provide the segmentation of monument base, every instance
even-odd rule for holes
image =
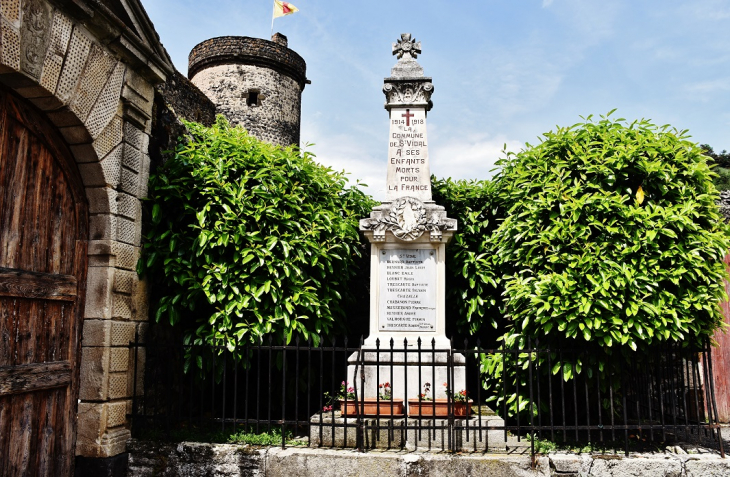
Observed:
[[[402,418],[390,419],[366,418],[362,419],[362,444],[365,449],[392,449],[477,452],[494,451],[504,451],[508,445],[513,445],[514,438],[510,437],[506,441],[504,429],[498,429],[504,426],[504,421],[495,415],[481,416],[481,428],[479,416],[468,419],[454,419],[453,424],[449,425],[449,419],[422,419]],[[356,418],[342,418],[339,412],[335,412],[335,417],[328,413],[316,414],[310,419],[310,447],[345,447],[354,448],[358,446],[358,423]]]
[[[357,386],[359,398],[375,398],[382,390],[379,385],[389,383],[394,400],[406,401],[406,412],[408,412],[407,399],[417,399],[424,391],[429,399],[447,399],[446,389],[458,393],[466,388],[465,355],[448,350],[394,351],[384,351],[381,347],[379,350],[363,347],[362,351],[353,353],[348,359],[347,380],[350,386]],[[430,389],[426,391],[425,386],[427,382]],[[364,376],[364,385],[361,377]]]

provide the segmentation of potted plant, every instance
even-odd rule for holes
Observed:
[[[323,408],[324,413],[333,411],[335,402],[339,402],[342,409],[344,409],[343,403],[348,401],[348,405],[354,407],[354,401],[356,398],[354,387],[349,386],[349,382],[342,381],[338,391],[333,397],[327,391],[324,394],[327,404]]]
[[[362,398],[355,401],[354,389],[346,387],[348,383],[343,382],[340,395],[339,404],[342,415],[347,417],[356,416],[358,412],[357,406],[360,406],[360,411],[362,415],[373,416],[402,416],[404,413],[404,404],[402,400],[392,400],[392,388],[389,382],[383,383],[378,386],[378,398]]]
[[[471,407],[472,401],[468,399],[466,390],[462,390],[454,394],[449,388],[447,383],[444,383],[446,398],[434,399],[433,394],[429,395],[431,388],[431,383],[424,383],[424,392],[419,394],[419,398],[413,398],[408,400],[408,414],[412,417],[448,417],[450,408],[454,416],[461,417],[468,416],[471,412]]]

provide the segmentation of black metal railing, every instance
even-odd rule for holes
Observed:
[[[521,348],[483,349],[479,342],[438,348],[435,341],[377,343],[369,348],[346,339],[329,343],[297,340],[285,346],[269,342],[244,346],[232,352],[224,347],[184,345],[149,345],[136,341],[129,344],[133,359],[134,387],[131,420],[134,437],[153,431],[170,435],[181,430],[232,432],[244,429],[255,433],[281,431],[281,446],[287,446],[287,437],[303,437],[297,442],[312,446],[356,448],[363,451],[375,447],[483,451],[520,447],[534,455],[537,439],[546,439],[561,444],[595,444],[629,451],[632,445],[660,445],[674,440],[712,442],[725,457],[715,403],[709,344],[701,349],[664,347],[645,354],[622,355],[601,364],[582,350],[565,348],[547,349],[529,341]],[[443,385],[450,391],[442,400],[435,388]],[[389,383],[390,393],[377,385]]]

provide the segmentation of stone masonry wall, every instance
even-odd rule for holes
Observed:
[[[198,88],[187,78],[176,70],[166,81],[155,88],[158,95],[175,116],[190,121],[194,121],[209,126],[214,122],[216,112],[214,103]],[[156,122],[157,118],[152,119]]]
[[[251,65],[224,64],[209,67],[196,74],[192,81],[199,88],[216,104],[217,112],[224,115],[232,124],[239,124],[260,140],[284,146],[300,143],[301,91],[296,82],[289,77],[273,70]],[[258,94],[258,101],[253,105],[247,104],[249,94],[255,90]]]
[[[164,444],[154,442],[129,440],[129,476],[191,476],[214,475],[218,476],[317,477],[430,477],[496,476],[501,477],[616,477],[661,476],[684,477],[718,477],[730,475],[730,460],[708,452],[695,454],[663,452],[632,454],[628,458],[620,454],[570,454],[552,453],[546,456],[538,456],[532,470],[529,452],[504,454],[457,454],[426,452],[357,452],[351,449],[343,450],[291,447],[284,449],[274,447],[262,448],[241,445],[192,443]]]
[[[149,152],[151,160],[151,172],[165,161],[164,151],[173,151],[177,144],[178,138],[186,134],[186,129],[180,119],[197,122],[209,126],[215,121],[216,107],[208,97],[179,72],[175,71],[166,81],[155,88],[155,94]]]
[[[189,67],[188,76],[191,80],[199,71],[213,64],[229,63],[256,64],[262,66],[268,66],[290,76],[298,82],[302,90],[306,82],[306,64],[303,58],[295,52],[287,47],[286,37],[277,33],[272,41],[257,38],[234,36],[220,37],[209,39],[195,46],[189,56]]]
[[[286,38],[278,33],[272,41],[246,37],[221,37],[207,40],[194,47],[189,56],[189,79],[216,104],[217,112],[224,115],[234,124],[241,124],[254,136],[265,141],[285,146],[299,143],[301,107],[301,95],[306,83],[306,64],[300,56],[286,46]]]

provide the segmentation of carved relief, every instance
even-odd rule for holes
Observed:
[[[434,88],[432,83],[420,82],[401,82],[397,83],[386,83],[383,88],[388,105],[392,106],[400,104],[427,103],[431,103],[431,98]]]
[[[446,218],[442,208],[433,211],[429,219],[428,215],[429,211],[420,200],[412,197],[401,197],[392,202],[389,210],[382,211],[378,216],[361,220],[360,225],[361,230],[372,230],[374,240],[384,240],[386,231],[390,231],[399,239],[405,241],[412,241],[417,239],[425,232],[430,232],[431,240],[441,240],[443,230],[455,230],[456,220]]]
[[[30,76],[39,81],[46,52],[49,35],[48,34],[50,22],[50,12],[48,6],[44,3],[38,0],[27,0],[23,6],[23,13],[21,31],[21,36],[23,40],[21,43],[21,69]]]
[[[400,39],[395,43],[393,43],[392,50],[392,54],[397,56],[398,60],[405,59],[403,60],[416,59],[417,55],[421,53],[421,42],[411,38],[411,33],[402,33]]]

